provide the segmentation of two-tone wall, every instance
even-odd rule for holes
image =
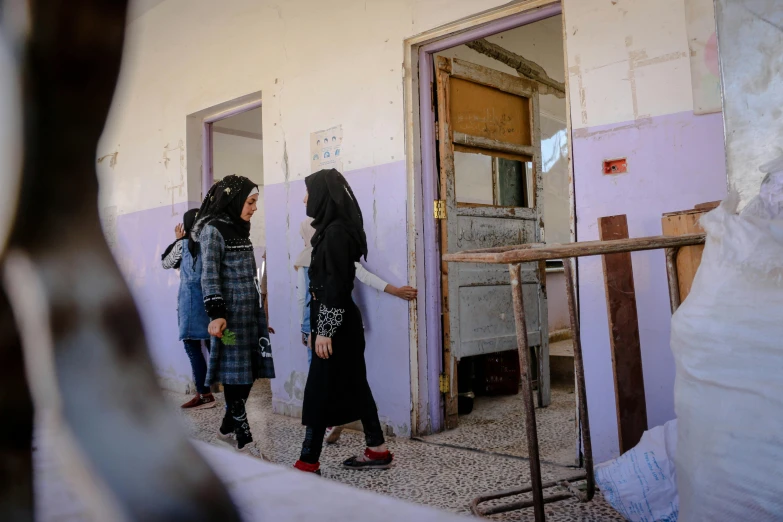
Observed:
[[[270,2],[255,0],[167,0],[147,4],[153,8],[136,12],[129,26],[123,69],[111,116],[98,150],[102,213],[106,231],[140,308],[156,368],[165,387],[186,391],[191,380],[189,362],[177,338],[176,315],[177,274],[160,269],[160,253],[173,238],[173,228],[187,208],[199,205],[201,194],[200,125],[188,116],[252,93],[261,93],[263,126],[264,221],[254,219],[253,228],[264,227],[268,255],[270,320],[277,332],[272,341],[278,377],[272,381],[275,410],[292,414],[299,412],[306,369],[306,352],[300,341],[293,260],[303,246],[297,230],[303,215],[304,177],[310,173],[310,133],[342,124],[344,170],[362,206],[370,247],[367,268],[398,286],[408,282],[407,199],[403,115],[403,40],[409,36],[501,4],[505,0],[407,0]],[[356,293],[366,321],[368,375],[383,419],[396,434],[410,434],[411,402],[409,310],[406,303],[363,287]]]
[[[131,21],[122,76],[107,128],[98,150],[102,213],[107,233],[140,308],[155,364],[165,386],[185,390],[190,380],[189,364],[177,338],[175,300],[178,277],[161,269],[159,258],[183,212],[200,201],[201,172],[199,124],[189,116],[252,93],[261,93],[263,126],[264,219],[252,225],[264,228],[268,258],[271,325],[277,330],[273,343],[278,378],[272,382],[275,410],[296,415],[300,407],[307,358],[299,337],[293,259],[303,246],[297,228],[303,217],[303,178],[310,173],[310,132],[342,125],[344,169],[362,206],[370,245],[369,268],[395,285],[408,282],[409,255],[403,97],[403,41],[409,36],[503,4],[505,0],[336,0],[328,4],[310,0],[276,3],[254,0],[164,0]],[[632,236],[659,234],[661,213],[724,197],[726,189],[721,115],[694,116],[683,0],[565,0],[566,44],[576,200],[578,241],[597,239],[596,218],[625,212]],[[410,324],[407,304],[362,287],[356,294],[366,320],[368,374],[384,421],[399,435],[411,432]],[[579,263],[581,319],[595,457],[601,461],[618,453],[611,361],[600,259],[586,259]],[[668,344],[669,314],[663,254],[656,252],[633,255],[650,426],[673,417],[672,390],[674,371]],[[601,161],[613,157],[628,157],[629,173],[622,176],[602,176]]]
[[[727,191],[722,114],[694,115],[684,0],[661,0],[654,2],[639,0],[595,1],[565,0],[566,38],[570,92],[576,208],[577,241],[598,240],[597,218],[626,213],[631,237],[660,235],[662,213],[692,208],[695,204],[723,199]],[[601,258],[579,259],[579,288],[581,328],[594,456],[600,462],[619,454],[612,365]],[[643,364],[648,421],[650,428],[674,418],[673,388],[675,371],[669,344],[670,313],[664,254],[661,250],[632,254]],[[602,174],[602,160],[627,157],[628,173],[614,176]]]

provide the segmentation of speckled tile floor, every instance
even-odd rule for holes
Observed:
[[[322,457],[322,470],[324,478],[341,482],[351,486],[389,495],[400,499],[459,513],[469,513],[469,502],[477,496],[491,491],[514,488],[529,483],[528,462],[518,457],[487,454],[469,450],[442,446],[409,439],[393,438],[388,441],[391,451],[395,453],[395,465],[388,471],[353,472],[339,468],[341,461],[363,450],[363,437],[361,433],[346,430],[337,444],[325,447]],[[254,387],[248,402],[248,416],[255,441],[251,454],[282,465],[292,465],[298,457],[304,430],[297,419],[276,415],[271,412],[271,394],[268,383],[260,380]],[[597,494],[592,502],[585,504],[570,500],[546,506],[547,520],[553,522],[578,521],[582,522],[605,521],[622,521],[621,517]],[[218,393],[218,404],[216,408],[181,413],[183,420],[194,438],[207,442],[219,444],[215,435],[223,412],[223,397]],[[574,474],[574,470],[565,466],[546,464],[542,467],[543,481],[566,477]],[[494,520],[513,521],[533,521],[532,511],[526,510],[490,517]],[[177,405],[186,401],[188,396],[167,392],[169,399]],[[522,450],[510,447],[504,453],[519,455]],[[511,423],[500,423],[501,429]],[[493,442],[495,448],[501,447],[497,442]],[[494,441],[501,441],[500,435]]]
[[[522,394],[512,396],[484,397],[476,397],[473,411],[467,415],[460,416],[459,426],[455,429],[423,437],[428,442],[450,445],[527,458],[528,454],[522,399]],[[540,456],[542,460],[566,466],[574,466],[576,458],[575,396],[571,387],[552,387],[552,403],[546,408],[537,408],[535,412],[539,443]]]

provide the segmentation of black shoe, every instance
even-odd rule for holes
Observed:
[[[365,459],[361,460],[355,456],[348,459],[343,462],[342,467],[346,469],[360,470],[377,469],[385,470],[390,468],[393,460],[393,454],[388,451],[382,454],[375,452],[373,452],[367,448],[364,453]]]
[[[237,424],[237,426],[234,431],[236,439],[237,445],[237,450],[241,452],[247,452],[251,443],[252,444],[253,440],[247,420],[246,419],[242,422]]]
[[[233,433],[235,428],[233,419],[228,412],[224,417],[221,424],[219,429],[218,436],[220,439],[225,440],[230,439]]]

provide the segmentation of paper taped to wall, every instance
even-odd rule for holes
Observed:
[[[343,171],[342,152],[342,147],[343,133],[342,126],[339,125],[326,130],[311,133],[310,138],[311,162],[311,172],[316,172],[323,169],[336,169],[341,172]]]

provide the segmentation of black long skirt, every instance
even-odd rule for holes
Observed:
[[[342,324],[337,330],[332,340],[332,355],[327,359],[321,359],[314,351],[305,389],[303,407],[302,424],[306,426],[338,426],[360,420],[362,407],[374,401],[366,376],[366,367],[364,358],[365,344],[363,324],[361,314],[357,306],[352,302],[344,315]],[[311,304],[311,317],[313,349],[317,335],[319,302],[314,300]]]

